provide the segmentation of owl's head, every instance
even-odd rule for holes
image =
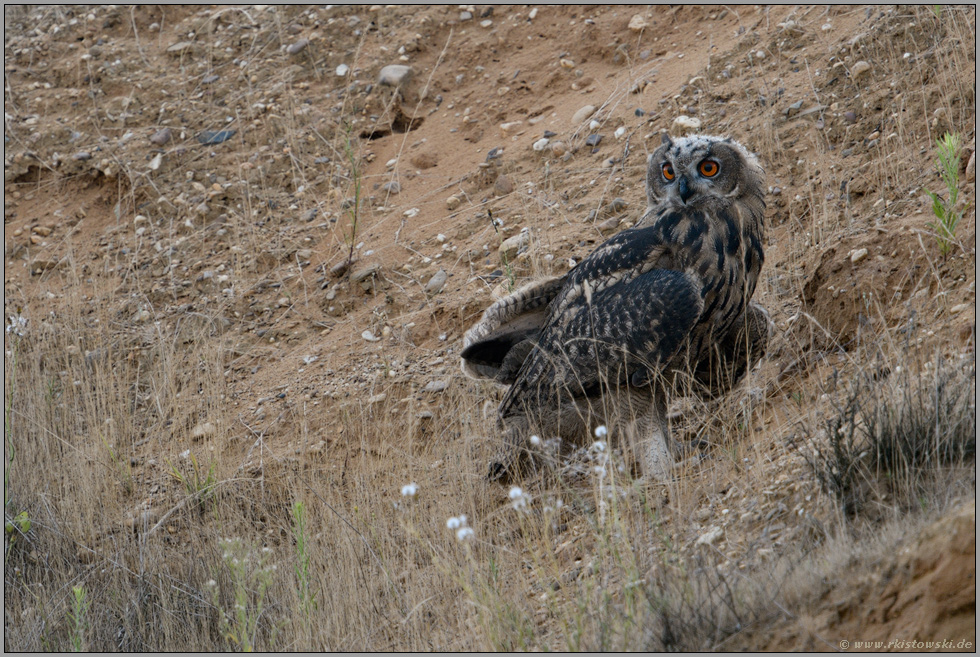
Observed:
[[[664,133],[661,146],[648,157],[647,184],[648,211],[672,208],[690,208],[706,211],[754,196],[761,202],[764,194],[764,172],[756,157],[743,146],[730,138],[702,135],[672,139]]]

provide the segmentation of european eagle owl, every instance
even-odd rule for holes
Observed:
[[[496,480],[513,471],[532,434],[581,441],[597,424],[604,424],[637,456],[645,479],[668,479],[673,460],[666,416],[668,396],[677,388],[715,397],[730,390],[764,353],[773,326],[765,310],[751,301],[764,259],[764,172],[754,155],[733,139],[702,135],[673,139],[664,134],[661,146],[647,159],[647,211],[634,226],[610,238],[564,276],[535,281],[492,304],[464,337],[463,371],[474,378],[489,378],[509,387],[498,409],[498,422],[505,444],[490,465],[489,477]]]

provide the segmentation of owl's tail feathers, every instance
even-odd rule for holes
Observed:
[[[526,356],[530,353],[547,318],[548,307],[565,280],[557,277],[535,281],[498,300],[487,309],[481,319],[464,334],[464,349],[461,355],[463,373],[472,378],[488,378],[507,385],[512,384]]]

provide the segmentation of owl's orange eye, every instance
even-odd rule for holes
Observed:
[[[673,168],[670,163],[664,163],[662,167],[662,173],[665,179],[669,181],[673,180],[675,176]]]
[[[713,177],[718,173],[719,169],[718,163],[712,160],[708,160],[706,159],[699,164],[699,172],[706,177]]]

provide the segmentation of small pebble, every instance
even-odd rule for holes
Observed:
[[[307,47],[310,43],[308,39],[301,39],[287,47],[287,53],[292,55],[293,54],[298,54]]]

